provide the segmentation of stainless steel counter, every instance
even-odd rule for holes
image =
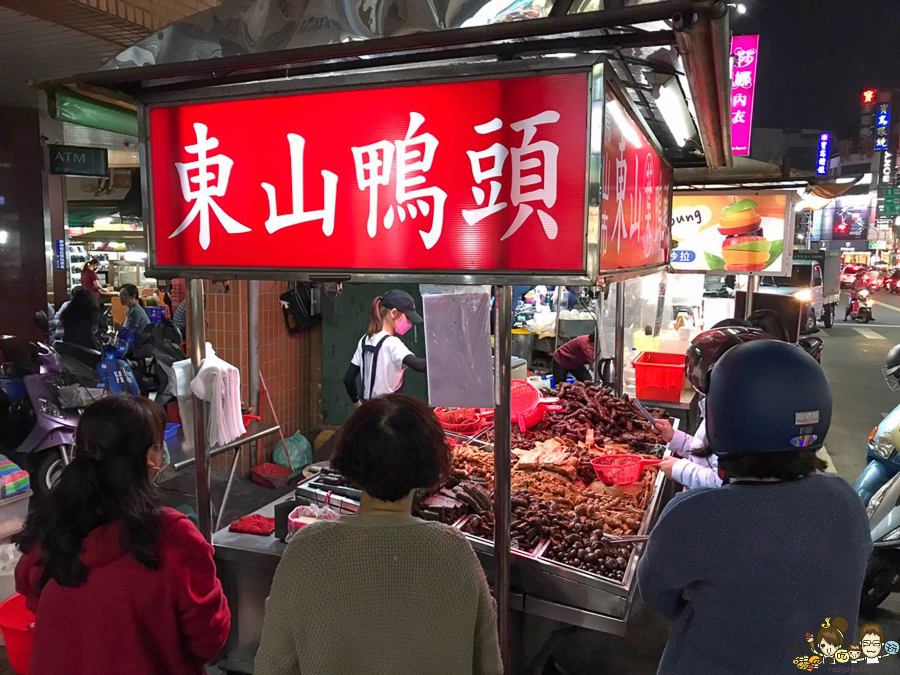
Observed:
[[[253,673],[253,661],[260,642],[266,601],[269,593],[276,569],[287,546],[274,537],[232,533],[226,528],[215,533],[213,537],[218,574],[229,602],[232,618],[231,631],[218,666],[226,670],[244,673]],[[520,592],[512,591],[510,595],[510,607],[517,612],[523,612],[527,598]],[[253,513],[273,518],[275,505],[290,499],[294,496],[289,494],[266,505]]]
[[[619,635],[624,635],[636,585],[635,575],[642,545],[637,544],[621,583],[542,558],[513,552],[511,563],[511,607],[515,611],[602,632]],[[221,666],[229,670],[250,673],[261,635],[265,604],[276,568],[287,545],[274,538],[232,533],[224,529],[215,533],[213,539],[219,576],[223,584],[232,612],[232,628]],[[658,514],[666,477],[660,472],[639,534],[647,534]],[[467,534],[491,584],[493,575],[493,542]],[[354,513],[357,504],[351,499],[332,494],[331,505],[343,513]],[[297,492],[321,503],[327,492],[308,487],[314,477],[299,484]],[[292,497],[288,494],[253,513],[273,517],[275,505]]]
[[[535,557],[515,551],[512,555],[510,589],[524,595],[524,612],[603,632],[619,635],[624,634],[636,583],[635,574],[643,544],[636,544],[622,582],[618,582],[540,557]],[[493,584],[493,542],[467,533],[467,537],[481,562],[489,582]],[[665,478],[660,471],[652,494],[638,535],[647,535],[658,514]],[[311,487],[316,482],[314,477],[299,484],[296,492],[321,504],[324,500],[328,490]],[[332,494],[330,504],[343,513],[353,513],[357,506],[353,500]]]

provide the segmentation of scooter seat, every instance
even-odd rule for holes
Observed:
[[[71,358],[87,366],[92,369],[96,368],[97,364],[102,360],[102,354],[97,350],[87,348],[76,344],[64,342],[60,342],[55,345],[56,352],[61,356]]]

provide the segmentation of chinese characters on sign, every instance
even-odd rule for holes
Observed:
[[[861,95],[861,113],[859,135],[860,139],[872,137],[874,128],[876,101],[878,93],[875,89],[865,89]]]
[[[669,199],[672,171],[662,159],[638,126],[625,112],[619,101],[607,94],[603,144],[603,152],[600,263],[603,270],[628,269],[640,266],[663,264],[667,259],[669,240]]]
[[[731,105],[732,127],[732,151],[734,155],[748,156],[750,152],[750,142],[752,126],[753,106],[756,78],[759,35],[747,35],[745,36],[734,36],[732,40],[732,92]]]
[[[587,72],[310,94],[153,108],[150,112],[149,134],[152,162],[153,237],[157,266],[238,269],[272,268],[358,270],[584,271],[589,79]],[[653,257],[665,239],[655,234],[645,242],[653,218],[668,222],[643,192],[627,214],[648,220],[640,226],[631,222],[626,237],[635,240]],[[667,201],[670,180],[653,182],[660,160],[651,152],[628,186],[630,197],[638,183]]]
[[[829,167],[828,167],[830,156],[830,133],[824,132],[820,134],[818,149],[817,169],[816,170],[817,175],[824,176],[828,174]]]
[[[890,130],[891,108],[890,102],[879,102],[876,107],[875,118],[875,136],[874,147],[876,151],[882,151],[887,150],[889,146]]]

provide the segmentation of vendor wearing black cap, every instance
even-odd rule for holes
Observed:
[[[426,359],[415,356],[397,336],[405,334],[413,325],[423,323],[423,319],[417,312],[413,298],[408,293],[398,290],[391,290],[374,300],[367,334],[361,338],[344,379],[344,383],[348,394],[356,406],[360,405],[360,399],[367,400],[401,391],[403,386],[405,369],[410,368],[418,372],[426,372]],[[357,387],[357,376],[361,381],[361,387]]]

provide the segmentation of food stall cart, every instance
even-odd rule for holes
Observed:
[[[264,54],[152,66],[81,78],[93,86],[114,86],[138,99],[149,271],[159,278],[190,278],[191,357],[198,366],[204,355],[202,279],[302,279],[315,282],[394,281],[495,285],[496,321],[493,453],[493,518],[496,543],[472,533],[470,539],[484,562],[497,599],[501,650],[508,665],[512,610],[620,634],[625,630],[640,546],[633,546],[614,578],[583,570],[566,550],[510,552],[511,525],[523,503],[512,500],[510,415],[511,285],[520,282],[593,286],[616,283],[616,317],[625,315],[624,281],[666,266],[673,168],[610,63],[625,64],[626,86],[642,92],[627,63],[678,77],[680,70],[622,54],[622,49],[679,43],[686,58],[681,76],[692,91],[702,149],[710,166],[727,165],[729,128],[719,110],[728,95],[721,76],[728,68],[720,44],[727,35],[727,14],[715,3],[679,0],[602,12],[560,2],[546,19],[465,28],[426,35],[408,34]],[[217,563],[235,616],[224,666],[247,673],[261,629],[265,595],[284,546],[278,540],[216,532]],[[208,455],[196,455],[200,531],[211,537]],[[640,519],[629,522],[628,531],[645,535],[658,509],[661,478],[653,478]],[[616,359],[622,365],[625,346],[621,320],[617,321]],[[203,447],[202,407],[197,404],[196,447]],[[645,28],[612,33],[607,29],[634,23]],[[623,392],[623,368],[617,368],[616,392]],[[658,27],[666,19],[674,19],[675,31]],[[543,56],[563,49],[566,59]]]
[[[172,276],[235,274],[261,277],[299,275],[313,279],[368,279],[506,283],[496,287],[495,416],[491,481],[495,489],[492,515],[498,546],[479,531],[474,515],[470,536],[496,591],[502,632],[506,632],[513,601],[525,613],[614,633],[623,633],[633,592],[639,546],[614,540],[617,569],[587,570],[559,550],[547,548],[538,556],[533,532],[526,548],[510,555],[510,425],[511,281],[539,276],[557,283],[593,284],[601,275],[611,281],[660,269],[666,260],[672,170],[652,136],[643,127],[611,69],[589,56],[568,61],[534,60],[524,72],[520,64],[478,65],[469,71],[429,69],[429,78],[442,84],[420,84],[421,73],[392,72],[392,86],[382,86],[383,75],[357,78],[355,90],[322,91],[322,82],[295,83],[278,98],[244,86],[221,101],[216,90],[194,92],[190,104],[164,94],[148,98],[141,110],[144,150],[152,169],[147,176],[148,208],[157,222],[181,223],[173,229],[150,226],[152,258]],[[247,668],[258,640],[265,597],[283,546],[272,538],[252,538],[223,531],[214,536],[218,564],[236,615],[226,667]],[[471,168],[464,148],[475,148],[491,159],[510,151],[536,155],[543,172],[541,189],[521,196],[525,183],[499,165],[494,196],[508,194],[517,211],[483,201],[460,176],[472,172],[476,186],[482,176]],[[350,133],[344,155],[327,146],[323,110],[355,110],[377,81],[378,106],[362,129]],[[432,187],[397,187],[398,203],[377,212],[378,185],[387,185],[393,177],[376,172],[395,158],[399,186],[414,142],[424,148],[417,184]],[[619,533],[645,536],[656,514],[663,477],[653,475],[635,520]],[[267,119],[267,128],[241,144],[231,132],[237,118]],[[212,163],[218,163],[218,183],[193,190],[187,181],[195,169],[202,178]],[[383,141],[387,120],[409,118],[404,140]],[[461,100],[481,101],[450,121],[437,112]],[[262,184],[256,199],[228,200],[230,190]],[[592,193],[590,165],[601,166],[602,182]],[[262,247],[276,235],[284,240],[278,255]],[[191,280],[191,302],[202,301],[198,280]],[[300,494],[317,496],[314,480],[301,486]],[[355,167],[358,180],[336,196]],[[454,139],[442,156],[437,150],[445,136]],[[268,213],[264,227],[247,227]],[[481,150],[486,141],[496,141],[490,153]],[[617,312],[625,311],[620,295]]]

